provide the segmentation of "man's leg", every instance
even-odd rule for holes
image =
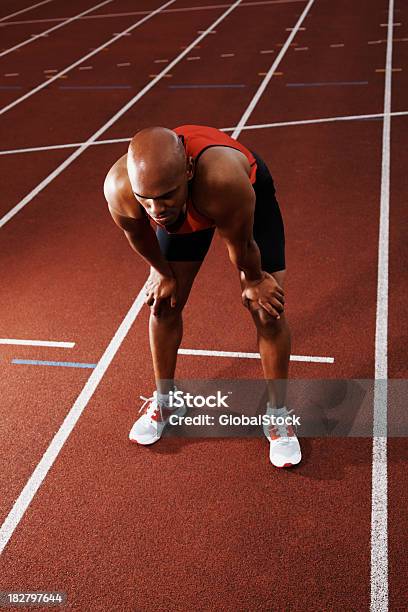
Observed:
[[[169,263],[177,282],[177,305],[172,308],[169,303],[164,303],[159,316],[155,316],[151,309],[149,324],[149,337],[157,391],[161,394],[166,394],[173,389],[173,383],[176,365],[178,349],[181,343],[183,332],[182,312],[189,295],[194,280],[202,262],[187,262],[183,261]]]
[[[257,338],[264,376],[267,381],[268,388],[269,400],[272,406],[279,408],[285,405],[286,392],[291,346],[291,339],[289,327],[283,312],[278,321],[268,314],[263,308],[251,303],[249,308],[257,330]],[[272,274],[283,289],[284,287],[285,269]],[[243,288],[243,273],[240,273],[241,283]]]
[[[144,445],[151,445],[159,440],[170,418],[169,393],[174,387],[174,378],[178,349],[181,342],[183,329],[182,322],[182,311],[188,297],[192,284],[202,262],[175,262],[171,261],[170,265],[177,282],[177,302],[175,308],[170,306],[169,300],[163,301],[160,305],[159,314],[154,315],[151,307],[149,326],[149,336],[156,383],[156,391],[151,398],[142,398],[145,402],[142,407],[143,412],[133,425],[129,433],[129,440]],[[184,414],[185,408],[173,409],[179,416]]]

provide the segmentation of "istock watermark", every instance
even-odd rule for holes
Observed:
[[[165,431],[165,436],[186,437],[251,437],[264,436],[264,427],[296,428],[296,436],[322,438],[371,437],[378,434],[374,428],[374,405],[377,397],[386,397],[384,420],[386,427],[380,435],[391,437],[408,437],[408,412],[406,408],[408,395],[408,379],[377,380],[369,379],[296,379],[266,381],[262,379],[183,379],[160,381],[164,389],[170,383],[175,385],[169,399],[169,408],[181,413],[182,405],[188,409],[180,421],[175,414]],[[270,419],[271,392],[276,388],[280,397],[284,397],[285,407],[289,415],[284,415],[284,423],[279,418],[280,414],[275,415],[275,420]]]
[[[218,417],[219,424],[223,426],[243,426],[254,425],[277,426],[294,426],[296,427],[301,425],[300,417],[293,415],[282,416],[268,415],[267,414],[254,416],[238,415],[229,415],[223,414]]]
[[[184,405],[190,408],[194,407],[197,408],[201,408],[205,406],[212,408],[230,408],[226,400],[232,392],[223,395],[218,389],[215,395],[195,395],[191,393],[185,393],[180,390],[169,392],[169,408],[179,408]]]
[[[301,426],[301,421],[299,416],[289,415],[285,417],[272,415],[265,415],[251,416],[241,415],[221,414],[216,417],[206,414],[202,414],[194,416],[180,416],[175,414],[169,416],[169,421],[170,425],[199,426],[213,426],[217,424],[223,427],[234,426],[234,427],[243,426],[263,426],[272,427],[270,426],[287,427],[291,426],[296,427]]]

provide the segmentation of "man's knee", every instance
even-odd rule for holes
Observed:
[[[249,309],[253,319],[259,331],[264,334],[272,336],[277,334],[281,331],[284,320],[284,314],[282,313],[279,319],[269,314],[264,308],[250,304]]]
[[[185,301],[178,300],[174,306],[171,306],[169,299],[162,301],[158,310],[155,315],[154,304],[150,308],[150,313],[152,317],[157,318],[169,320],[176,319],[181,316],[185,305]]]

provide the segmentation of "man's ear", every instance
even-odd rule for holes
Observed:
[[[189,156],[187,160],[187,167],[186,165],[187,172],[187,176],[188,180],[191,180],[193,178],[195,170],[195,161],[193,157],[191,156]]]

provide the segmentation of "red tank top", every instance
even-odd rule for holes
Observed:
[[[241,151],[247,158],[251,167],[250,182],[254,184],[256,177],[256,161],[253,155],[246,147],[223,132],[215,128],[197,125],[183,125],[172,130],[181,137],[186,151],[186,155],[193,157],[196,163],[200,155],[207,149],[213,146],[226,146]],[[181,234],[184,233],[191,233],[205,229],[215,227],[213,220],[199,213],[192,201],[189,188],[189,195],[186,204],[186,209],[184,215],[184,219],[181,225],[177,222],[177,229],[174,231],[170,231],[164,226],[156,221],[154,223],[161,226],[169,233]]]

